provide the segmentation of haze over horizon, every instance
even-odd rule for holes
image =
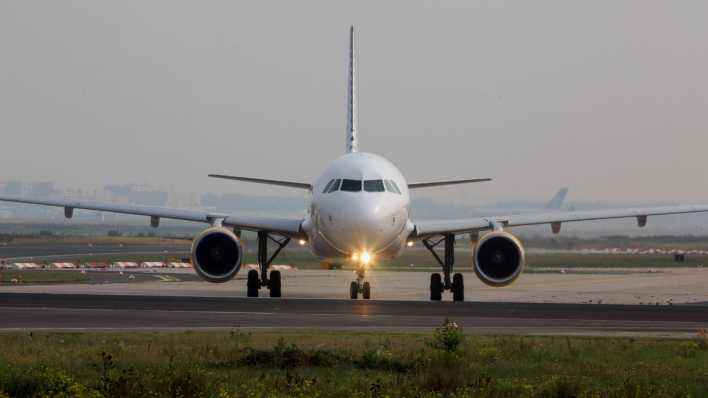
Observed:
[[[708,202],[708,178],[703,151],[708,145],[708,49],[702,41],[707,35],[708,2],[623,1],[582,3],[555,1],[526,3],[469,1],[440,3],[306,2],[275,4],[255,2],[227,3],[46,1],[42,2],[3,2],[0,6],[0,86],[0,180],[51,181],[64,186],[101,185],[103,181],[144,182],[186,192],[205,191],[293,195],[283,189],[208,179],[206,173],[219,173],[309,181],[344,150],[347,26],[356,25],[358,117],[361,150],[382,154],[398,165],[410,181],[492,176],[495,182],[414,193],[435,199],[474,203],[515,197],[543,200],[561,186],[569,186],[575,201],[645,201]]]

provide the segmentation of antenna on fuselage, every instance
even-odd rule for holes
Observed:
[[[358,152],[358,138],[356,124],[356,103],[355,80],[355,69],[354,46],[354,28],[353,24],[350,29],[348,75],[347,98],[347,126],[346,149],[347,154],[348,153]]]

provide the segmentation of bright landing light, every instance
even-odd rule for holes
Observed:
[[[352,261],[360,261],[362,264],[367,265],[371,262],[372,258],[372,257],[370,253],[366,251],[361,251],[363,252],[354,252],[351,257]]]
[[[306,244],[308,242],[305,240],[299,240],[299,244],[302,246]]]
[[[368,264],[371,260],[371,256],[368,252],[364,251],[361,255],[361,259],[364,264]]]

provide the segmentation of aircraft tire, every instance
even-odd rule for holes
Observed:
[[[350,285],[350,298],[354,300],[356,300],[358,297],[358,284],[356,281],[352,281]]]
[[[281,275],[280,271],[270,271],[269,287],[270,293],[270,297],[281,297]]]
[[[452,291],[453,293],[453,301],[464,301],[464,283],[463,276],[460,272],[453,275]]]
[[[259,279],[257,270],[249,270],[247,277],[247,297],[258,297],[259,283]]]
[[[371,290],[370,283],[368,282],[364,282],[363,285],[363,291],[362,295],[363,299],[368,300],[370,299],[371,295]]]
[[[430,301],[439,301],[442,299],[442,295],[443,287],[441,275],[438,273],[432,273],[430,280]]]

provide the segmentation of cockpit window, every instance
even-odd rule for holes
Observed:
[[[330,192],[331,186],[334,184],[335,180],[330,180],[326,185],[322,192],[322,193],[326,193]]]
[[[343,179],[342,182],[340,190],[342,191],[357,192],[361,191],[362,189],[362,182],[361,180],[357,180]]]
[[[335,180],[334,180],[332,185],[331,185],[327,191],[327,193],[338,191],[341,180],[342,179],[337,179]]]
[[[391,183],[395,190],[397,194],[402,194],[402,193],[399,188],[395,181],[391,180]]]
[[[392,180],[385,180],[385,184],[388,191],[393,193],[400,194],[401,194],[401,192],[396,183]]]
[[[395,191],[392,185],[390,180],[384,180],[384,183],[387,191],[390,192],[395,193]]]
[[[382,180],[364,180],[364,190],[367,192],[383,192],[385,191],[384,184]]]

